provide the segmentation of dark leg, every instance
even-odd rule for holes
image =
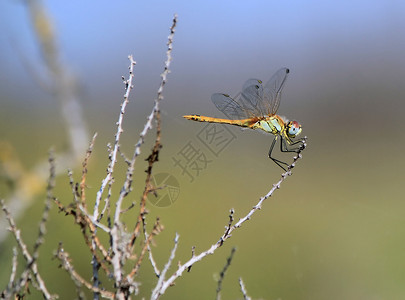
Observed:
[[[273,141],[270,148],[269,153],[268,155],[270,159],[271,159],[280,167],[285,171],[287,171],[287,169],[281,164],[285,164],[283,165],[288,166],[288,164],[272,157],[271,155],[275,144],[277,141],[278,136],[276,136]],[[282,149],[282,142],[280,146]],[[283,152],[285,152],[284,150]],[[282,140],[283,142],[283,139]]]
[[[299,140],[294,142],[288,143],[288,146],[285,138],[281,137],[281,141],[280,148],[281,152],[293,152],[297,153],[302,150],[304,139]],[[294,147],[290,148],[288,147],[291,146],[298,145],[299,143],[299,146],[298,147]]]

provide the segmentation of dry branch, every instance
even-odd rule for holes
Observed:
[[[248,296],[244,283],[241,277],[239,279],[239,283],[241,290],[241,291],[243,295],[245,300],[251,300],[251,297]]]
[[[212,245],[209,249],[193,257],[185,263],[179,266],[177,270],[166,280],[164,280],[163,275],[161,275],[153,293],[153,299],[157,299],[160,295],[164,294],[167,288],[173,285],[176,279],[182,275],[184,271],[190,269],[192,265],[201,260],[205,257],[214,253],[217,249],[223,245],[223,243],[231,237],[231,233],[238,228],[240,228],[245,222],[251,218],[256,211],[260,210],[264,201],[270,197],[271,197],[275,190],[279,189],[281,185],[287,177],[292,175],[291,170],[295,165],[298,160],[302,158],[301,152],[305,149],[306,145],[306,138],[305,136],[301,147],[294,158],[293,163],[289,166],[287,171],[281,175],[281,179],[277,182],[267,194],[261,198],[257,204],[247,213],[245,217],[241,218],[235,225],[232,225],[233,221],[233,209],[232,209],[229,217],[230,219],[223,235],[219,239],[216,243]]]
[[[49,212],[53,198],[53,192],[55,180],[55,165],[52,152],[49,157],[50,173],[48,181],[47,196],[44,209],[39,227],[39,233],[33,248],[33,253],[31,254],[26,244],[22,239],[20,230],[17,227],[15,221],[3,200],[0,201],[0,204],[8,222],[12,233],[22,254],[22,255],[26,262],[25,268],[21,275],[17,283],[15,277],[15,271],[17,263],[13,261],[13,269],[7,289],[2,294],[8,296],[8,297],[19,294],[21,291],[25,291],[30,280],[33,279],[32,284],[36,289],[40,291],[45,299],[55,299],[57,295],[51,295],[46,286],[45,282],[39,272],[39,269],[36,261],[39,255],[39,249],[43,242],[43,238],[46,232],[46,224],[48,220]],[[14,251],[14,258],[16,255]]]
[[[177,15],[175,14],[168,38],[166,55],[167,53],[167,58],[165,62],[164,70],[161,76],[161,82],[157,93],[157,97],[155,100],[155,104],[144,128],[140,135],[140,138],[137,144],[136,144],[131,166],[134,167],[137,156],[140,154],[140,146],[143,144],[146,133],[152,128],[152,122],[154,118],[156,122],[156,139],[152,151],[147,160],[148,161],[147,174],[145,182],[145,188],[141,199],[139,216],[136,224],[132,238],[132,244],[140,233],[141,222],[143,227],[145,225],[144,220],[144,216],[146,212],[146,200],[148,195],[154,188],[151,183],[152,170],[155,162],[158,161],[159,153],[162,146],[160,142],[161,136],[161,122],[159,105],[163,98],[163,89],[166,83],[168,75],[170,71],[169,69],[172,59],[171,53],[173,48],[173,40],[177,23]]]
[[[225,275],[227,270],[231,264],[233,258],[234,252],[235,254],[236,249],[234,246],[231,251],[231,253],[227,260],[225,265],[220,274],[220,279],[219,277],[216,293],[216,300],[220,300],[221,299],[221,295],[220,293],[222,289],[222,283],[225,277]]]

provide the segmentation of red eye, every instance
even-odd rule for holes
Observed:
[[[295,128],[299,128],[300,126],[300,124],[296,121],[292,121],[292,126]]]

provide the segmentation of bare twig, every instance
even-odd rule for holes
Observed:
[[[155,119],[157,132],[155,143],[151,154],[148,160],[146,186],[139,216],[142,216],[142,220],[138,217],[137,224],[143,223],[145,239],[143,245],[132,270],[125,276],[124,264],[128,260],[137,256],[132,255],[136,234],[128,235],[126,231],[126,226],[120,219],[122,215],[127,209],[122,208],[124,199],[131,191],[132,179],[136,158],[141,150],[135,146],[133,158],[130,162],[119,150],[121,135],[123,131],[122,125],[126,107],[128,103],[129,93],[132,88],[133,72],[135,61],[129,55],[130,65],[129,79],[124,81],[126,90],[117,123],[117,130],[114,144],[109,147],[109,156],[110,162],[107,169],[107,173],[96,196],[96,202],[92,214],[88,213],[85,194],[87,169],[87,162],[90,156],[94,141],[92,143],[86,155],[83,165],[82,178],[80,184],[74,182],[71,171],[69,176],[74,201],[72,208],[67,208],[57,201],[60,210],[75,217],[75,222],[81,226],[83,235],[93,255],[92,265],[93,269],[92,284],[83,280],[75,271],[62,250],[58,251],[58,256],[63,263],[64,268],[68,271],[76,282],[89,288],[94,294],[94,298],[104,297],[99,286],[98,271],[100,265],[105,268],[103,261],[96,257],[100,249],[104,259],[110,264],[111,270],[106,272],[109,277],[114,279],[115,288],[114,299],[127,299],[132,292],[137,293],[139,284],[134,281],[147,250],[150,258],[153,261],[150,245],[153,241],[153,237],[161,231],[162,227],[157,221],[151,233],[147,234],[144,220],[146,196],[150,191],[154,190],[150,183],[153,164],[158,160],[158,154],[161,147],[160,141],[161,131],[159,108],[159,103],[163,98],[162,92],[167,79],[171,58],[172,42],[176,20],[175,16],[169,37],[167,59],[165,63],[165,70],[161,76],[162,80],[154,107],[146,125],[146,130],[142,131],[141,138],[145,137],[146,133],[152,126],[151,122]],[[104,225],[101,221],[103,215],[110,207],[111,188],[114,180],[114,170],[116,166],[118,152],[123,157],[128,165],[126,179],[115,204],[115,209],[112,219],[112,225],[110,221],[110,214],[108,214],[108,226]],[[107,254],[96,236],[98,228],[110,235],[110,248]],[[99,209],[103,195],[108,187],[108,193],[101,214]],[[167,272],[169,266],[164,270]]]
[[[103,224],[97,221],[93,216],[88,213],[84,207],[80,205],[79,207],[81,212],[82,212],[84,216],[88,218],[91,221],[87,223],[90,224],[92,224],[97,227],[101,229],[107,233],[110,233],[111,231],[112,230]]]
[[[112,261],[114,278],[116,285],[119,286],[123,277],[123,269],[124,255],[122,248],[121,233],[123,232],[123,228],[120,219],[123,196],[121,197],[122,191],[119,198],[116,203],[116,207],[113,226],[109,232],[111,239],[111,245],[113,254],[111,262]],[[127,81],[125,81],[126,91],[124,95],[124,100],[122,104],[118,122],[117,123],[117,134],[116,132],[114,147],[111,156],[111,161],[107,172],[107,176],[103,181],[102,186],[97,195],[96,206],[98,206],[104,189],[107,183],[112,179],[113,171],[119,149],[120,136],[123,131],[122,124],[126,106],[129,101],[129,95],[132,88],[133,73],[133,69],[136,63],[133,59],[132,54],[127,58],[130,60],[129,77]],[[98,214],[98,208],[95,207],[94,212],[94,218],[96,221],[96,211]],[[109,198],[107,198],[105,205],[109,207]]]
[[[63,211],[67,215],[72,215],[75,219],[75,223],[80,226],[84,239],[86,243],[93,255],[92,261],[93,269],[97,269],[97,271],[93,273],[93,280],[98,282],[98,269],[100,265],[108,276],[110,272],[104,261],[111,262],[111,258],[99,239],[96,234],[96,228],[99,227],[108,232],[111,229],[93,219],[93,216],[88,213],[86,207],[86,199],[85,195],[87,171],[88,164],[94,145],[97,134],[95,134],[86,153],[85,158],[82,164],[83,168],[80,184],[74,182],[72,170],[68,172],[70,186],[71,186],[73,198],[73,203],[68,207],[66,207],[56,199],[55,199],[60,211]],[[102,261],[98,256],[97,250],[100,250],[103,256]],[[89,230],[90,234],[88,233],[87,230]]]
[[[221,299],[221,295],[220,293],[222,289],[222,283],[225,276],[227,270],[231,264],[233,257],[234,254],[237,248],[233,247],[225,265],[220,274],[220,277],[218,281],[218,284],[216,292],[216,299],[219,300]]]
[[[135,207],[135,202],[132,202],[128,207],[122,210],[121,209],[121,214],[123,214],[129,211],[133,208]]]
[[[130,166],[131,162],[131,160],[127,158],[125,154],[122,152],[120,148],[118,149],[121,156],[127,165],[128,166]]]
[[[197,247],[194,246],[193,245],[191,250],[192,252],[192,258],[196,257],[195,256],[195,248]],[[192,265],[188,267],[190,268],[187,269],[187,272],[190,272],[191,270]]]
[[[243,295],[245,300],[251,300],[251,297],[248,296],[244,283],[241,277],[239,279],[239,283],[241,290],[241,291]]]
[[[10,276],[9,282],[5,290],[0,294],[0,298],[3,299],[11,299],[13,295],[20,288],[16,288],[16,283],[15,281],[18,263],[17,257],[18,253],[17,249],[15,246],[13,249],[12,268]]]
[[[60,243],[57,251],[55,255],[61,262],[61,267],[67,271],[71,277],[71,278],[75,284],[78,288],[82,285],[83,285],[88,289],[94,292],[94,293],[98,293],[102,295],[102,297],[109,299],[115,299],[114,297],[114,293],[112,293],[108,291],[103,290],[93,286],[92,283],[91,283],[87,281],[78,274],[71,263],[71,259],[69,257],[68,253],[63,250],[62,244],[61,245]]]
[[[136,276],[138,272],[144,257],[144,256],[147,250],[151,254],[150,245],[153,239],[153,237],[160,233],[162,229],[162,225],[161,227],[159,218],[157,218],[157,219],[152,230],[151,234],[149,235],[146,234],[146,239],[138,259],[134,267],[131,272],[127,275],[127,278],[130,278]]]
[[[301,152],[305,149],[306,145],[306,136],[303,140],[303,144],[294,158],[293,163],[289,166],[287,171],[281,175],[281,178],[264,197],[262,197],[256,205],[248,212],[246,216],[242,218],[234,225],[230,226],[233,220],[233,214],[231,210],[230,220],[223,235],[219,239],[216,243],[212,245],[209,249],[193,257],[185,263],[179,266],[172,276],[165,281],[159,283],[159,291],[155,292],[156,295],[161,295],[165,293],[166,289],[172,285],[176,279],[182,275],[185,270],[187,270],[195,263],[202,260],[205,257],[214,253],[218,248],[222,246],[225,241],[231,237],[231,233],[236,229],[241,227],[246,221],[250,219],[255,212],[261,208],[263,202],[270,197],[271,197],[275,190],[280,188],[280,186],[284,181],[287,177],[291,175],[291,169],[302,156]],[[155,291],[158,287],[156,285]]]
[[[129,98],[130,92],[133,88],[133,84],[132,84],[134,76],[133,70],[136,63],[133,59],[132,54],[127,57],[130,61],[129,74],[129,78],[125,81],[126,91],[124,95],[124,100],[122,104],[117,123],[117,131],[115,135],[114,147],[110,156],[110,163],[107,170],[107,175],[103,180],[100,188],[97,194],[96,201],[93,214],[94,219],[97,219],[99,214],[99,207],[102,196],[107,185],[113,179],[113,175],[114,169],[117,159],[117,155],[119,150],[120,142],[120,138],[123,131],[122,125],[126,107],[129,102]],[[110,200],[108,199],[110,198],[106,199],[106,203]]]
[[[167,42],[168,49],[166,53],[167,57],[163,73],[161,75],[161,82],[158,91],[158,96],[155,101],[155,105],[151,113],[147,118],[147,122],[145,125],[143,130],[140,135],[140,138],[135,146],[134,154],[132,160],[132,165],[134,165],[136,159],[141,153],[140,149],[144,141],[146,135],[149,130],[152,129],[152,122],[155,116],[156,118],[156,122],[160,122],[158,113],[160,113],[159,104],[162,99],[163,101],[163,89],[167,80],[167,76],[170,72],[169,68],[172,60],[172,56],[171,56],[173,40],[176,27],[177,23],[177,13],[174,16],[172,25],[170,29],[170,34],[168,37],[168,44]]]
[[[161,273],[157,266],[156,261],[154,260],[150,246],[151,245],[148,245],[149,259],[154,270],[155,275],[159,278]]]
[[[147,243],[147,248],[149,255],[149,259],[154,270],[155,275],[159,278],[161,272],[160,271],[158,268],[156,263],[153,257],[152,250],[150,245],[152,243],[149,243],[148,245]],[[154,228],[151,233],[152,235],[155,229],[159,231],[158,233],[160,233],[164,228],[162,224],[161,226],[159,222],[160,220],[161,219],[157,218]],[[146,230],[146,226],[143,227],[143,228],[145,240],[149,240],[149,236]],[[159,223],[159,225],[157,228],[156,223]]]
[[[5,214],[10,226],[10,230],[13,234],[15,238],[25,260],[26,260],[28,269],[25,271],[31,270],[33,276],[37,282],[39,291],[40,291],[45,299],[55,299],[55,297],[49,293],[44,281],[39,273],[37,265],[33,257],[29,252],[28,249],[21,236],[20,231],[16,226],[15,222],[3,200],[1,200],[0,203]],[[23,278],[27,278],[29,272],[23,272],[27,275],[21,277]],[[18,289],[22,287],[19,285]],[[26,280],[23,281],[26,282]]]
[[[50,172],[48,181],[47,196],[44,209],[39,227],[39,233],[33,248],[33,254],[31,255],[26,245],[22,239],[21,235],[9,210],[6,206],[3,200],[1,200],[1,205],[4,212],[5,212],[6,218],[10,226],[10,229],[14,236],[27,264],[20,280],[19,284],[15,285],[13,284],[15,276],[15,270],[13,270],[10,280],[12,279],[9,284],[15,288],[11,293],[16,293],[21,289],[23,285],[25,286],[30,276],[28,271],[30,270],[35,280],[32,285],[40,291],[45,299],[54,299],[56,296],[49,293],[44,281],[39,273],[36,261],[39,256],[39,249],[43,242],[43,238],[46,232],[46,223],[48,219],[50,209],[53,198],[53,191],[55,183],[55,166],[53,154],[50,152],[49,158]],[[13,262],[13,268],[16,267],[16,262]],[[16,255],[15,250],[14,252],[14,258]]]
[[[169,69],[172,59],[171,53],[173,48],[173,40],[177,23],[177,15],[175,14],[173,18],[173,21],[168,38],[167,47],[167,58],[165,62],[164,70],[161,76],[161,82],[157,94],[154,107],[143,130],[140,135],[140,138],[137,144],[136,144],[131,166],[128,173],[130,180],[127,185],[130,185],[132,178],[132,174],[136,159],[140,152],[140,148],[144,141],[145,136],[148,130],[152,128],[152,121],[155,117],[156,125],[156,138],[154,146],[150,155],[147,160],[148,162],[147,174],[145,182],[145,188],[141,199],[139,216],[132,237],[132,245],[134,244],[136,237],[139,235],[141,223],[144,227],[144,218],[146,211],[146,202],[147,196],[153,188],[151,184],[152,169],[155,162],[158,161],[159,152],[162,146],[160,142],[161,136],[161,124],[159,103],[163,100],[163,90],[167,80],[167,76],[170,71]]]
[[[100,266],[102,266],[104,270],[108,269],[102,264],[98,258],[96,251],[97,247],[103,250],[103,248],[96,235],[97,228],[93,226],[97,224],[88,222],[87,222],[87,224],[91,233],[91,245],[88,241],[87,242],[93,255],[92,256],[93,277],[92,278],[94,287],[97,289],[100,283],[98,273]],[[97,133],[95,133],[89,146],[86,152],[84,160],[82,164],[82,175],[80,185],[80,204],[76,207],[76,213],[78,213],[78,207],[83,211],[87,211],[86,198],[86,188],[87,168],[89,160],[93,150]],[[99,292],[94,292],[94,296],[93,298],[97,300],[99,297]],[[82,228],[83,235],[87,241],[87,237],[87,236]],[[87,216],[87,220],[92,218],[92,216]],[[105,259],[109,255],[104,255]],[[105,250],[103,254],[106,254]],[[110,273],[107,270],[106,273]]]
[[[161,294],[162,286],[164,283],[164,279],[167,272],[171,265],[171,264],[175,257],[176,250],[177,250],[179,235],[178,236],[177,232],[174,241],[174,246],[172,250],[171,254],[168,260],[168,261],[162,271],[157,284],[155,288],[152,293],[151,299],[158,299]]]
[[[86,153],[84,160],[82,164],[82,175],[80,185],[80,194],[81,206],[82,204],[85,208],[86,206],[86,196],[85,192],[86,188],[86,181],[88,169],[88,165],[90,157],[92,153],[97,135],[97,133],[95,133],[87,150]]]
[[[39,230],[38,237],[34,245],[33,257],[35,261],[39,255],[39,248],[44,241],[43,237],[45,236],[46,232],[46,223],[48,219],[50,209],[52,204],[53,198],[54,200],[53,192],[55,185],[56,174],[55,169],[55,163],[53,153],[51,150],[49,154],[50,173],[48,181],[47,192],[47,196],[44,209],[42,216],[41,222],[39,226]]]
[[[228,225],[224,228],[226,228],[224,235],[224,236],[228,236],[230,233],[234,219],[233,214],[234,216],[234,211],[233,207],[230,211],[229,220]],[[221,247],[222,245],[224,241],[225,240],[221,240]]]

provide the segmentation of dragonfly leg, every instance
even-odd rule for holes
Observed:
[[[272,162],[274,162],[285,171],[287,171],[287,169],[282,165],[288,166],[288,164],[273,157],[272,156],[272,152],[276,142],[277,142],[277,140],[278,136],[276,136],[273,141],[270,147],[268,157],[274,161]],[[280,147],[282,148],[282,144]]]
[[[282,137],[281,136],[281,141],[280,148],[281,152],[293,152],[297,153],[303,149],[303,145],[304,139],[300,139],[300,140],[294,142],[290,142],[286,141],[287,140]],[[291,146],[298,145],[299,143],[299,146],[290,148],[288,147]]]

